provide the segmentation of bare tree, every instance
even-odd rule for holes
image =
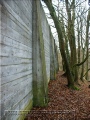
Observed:
[[[64,15],[62,11],[58,8],[59,9],[56,9],[56,5],[53,5],[51,0],[43,0],[47,7],[54,22],[55,27],[57,31],[59,42],[59,46],[63,61],[65,66],[65,70],[67,75],[68,82],[68,86],[74,89],[78,89],[74,86],[74,82],[77,82],[78,84],[78,71],[77,67],[78,67],[83,64],[84,64],[84,63],[88,58],[88,53],[85,58],[85,60],[83,56],[83,61],[80,61],[80,38],[82,39],[83,37],[82,32],[84,31],[80,30],[83,28],[81,28],[79,22],[80,24],[80,16],[86,13],[87,11],[88,10],[84,10],[85,8],[81,11],[78,9],[82,9],[81,8],[77,9],[77,6],[79,6],[84,2],[86,1],[81,2],[81,1],[79,2],[78,0],[74,1],[76,0],[65,0],[64,2],[65,8],[66,6],[65,12],[67,12],[67,16]],[[60,3],[59,3],[60,1],[58,0],[58,4],[57,7],[60,7]],[[76,34],[76,30],[78,34],[78,38],[77,40]],[[79,14],[78,15],[78,10],[81,13]],[[88,25],[87,23],[87,27],[88,29]],[[86,35],[88,34],[86,31]],[[84,40],[87,41],[87,40],[88,39]],[[78,58],[77,56],[78,53]],[[86,41],[85,43],[87,43]]]

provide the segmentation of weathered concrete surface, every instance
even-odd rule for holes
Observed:
[[[2,109],[1,112],[2,116],[2,120],[9,120],[24,119],[23,113],[21,114],[20,115],[20,110],[24,110],[23,111],[31,109],[33,105],[36,106],[44,106],[47,104],[48,98],[47,94],[48,90],[48,83],[50,79],[55,79],[56,73],[58,68],[57,63],[57,57],[56,46],[54,42],[53,36],[51,34],[50,28],[46,19],[45,14],[40,3],[40,0],[0,0],[0,3],[2,6],[0,10],[1,14],[0,25],[1,29],[0,38],[0,46],[1,50],[0,54],[1,66],[1,71],[0,75],[1,81],[1,101],[0,105]],[[32,10],[32,3],[33,5],[33,13]]]
[[[41,19],[42,33],[44,42],[45,56],[46,68],[47,78],[49,82],[50,79],[50,43],[51,45],[50,38],[51,40],[50,36],[51,32],[50,30],[50,26],[48,24],[44,11],[42,7],[40,9],[42,10],[39,11],[41,15]]]
[[[57,47],[55,43],[55,39],[54,42],[55,50],[54,48],[55,54],[54,52],[55,56],[55,66],[56,74],[59,70],[59,66],[58,55],[58,51]]]
[[[56,78],[56,71],[55,67],[56,69],[55,64],[55,49],[54,40],[52,34],[50,34],[51,36],[49,37],[51,37],[50,41],[51,39],[50,50],[50,78],[51,80],[55,80]]]
[[[26,105],[27,105],[30,100],[31,102],[33,97],[32,88],[32,0],[0,0],[2,7],[0,11],[1,13],[1,17],[0,22],[1,22],[0,26],[1,30],[1,37],[0,44],[1,52],[0,56],[1,64],[1,70],[0,74],[1,80],[1,114],[2,120],[16,120],[19,116],[19,110],[23,110]],[[29,110],[31,106],[32,105],[30,105]],[[5,114],[6,112],[6,116]]]
[[[43,36],[42,32],[41,19],[40,9],[41,11],[40,7],[41,5],[39,0],[35,1],[37,0],[33,0],[33,45],[32,43],[33,47],[33,55],[32,53],[33,57],[33,100],[34,106],[45,106],[47,103],[47,98],[48,84],[46,70],[45,54],[44,43]]]

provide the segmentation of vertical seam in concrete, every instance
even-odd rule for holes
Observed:
[[[46,81],[47,82],[45,61],[44,45],[44,44],[42,32],[41,20],[40,9],[40,5],[41,5],[39,0],[33,0],[33,24],[32,29],[33,27],[32,31],[33,29],[32,41],[33,39],[32,46],[32,52],[33,50],[32,54],[33,62],[32,61],[33,77],[33,100],[35,101],[34,104],[36,106],[43,106],[45,103],[45,99],[47,86],[46,83],[47,85]]]

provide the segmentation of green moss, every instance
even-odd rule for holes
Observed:
[[[48,105],[48,99],[47,92],[46,90],[46,94],[43,86],[41,88],[39,85],[39,89],[38,87],[37,89],[35,85],[34,87],[33,90],[34,88],[33,95],[34,95],[33,98],[33,106],[39,106],[43,107]]]
[[[56,79],[56,70],[54,73],[55,81]]]
[[[35,80],[33,77],[33,106],[40,106],[42,107],[47,105],[47,98],[48,84],[47,76],[46,71],[46,65],[45,56],[44,43],[42,31],[41,18],[40,20],[41,15],[40,12],[38,12],[40,9],[40,4],[36,4],[38,5],[36,6],[38,10],[36,14],[37,14],[37,21],[36,21],[38,25],[37,30],[38,37],[37,41],[39,46],[38,45],[39,49],[39,58],[40,56],[39,60],[40,58],[39,62],[40,66],[39,68],[40,70],[40,74],[37,73],[38,66],[36,63],[36,68],[34,72],[35,72],[35,77],[36,75]]]
[[[50,76],[50,80],[55,80],[56,78],[56,73],[55,69],[51,71]]]
[[[68,87],[74,90],[79,90],[81,89],[75,86],[70,86]]]
[[[32,109],[33,105],[33,101],[31,99],[28,104],[27,104],[23,110],[21,110],[19,114],[20,114],[20,115],[17,120],[24,120],[27,114],[28,114],[28,110],[29,111]]]
[[[47,79],[47,80],[49,84],[50,78]]]

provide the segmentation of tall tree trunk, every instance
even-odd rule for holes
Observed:
[[[75,0],[72,1],[70,7],[69,4],[68,0],[65,0],[66,7],[68,18],[68,37],[70,46],[71,54],[71,58],[70,62],[71,60],[71,65],[72,73],[74,77],[74,81],[78,82],[77,81],[78,79],[77,68],[78,67],[74,67],[73,69],[73,65],[77,63],[76,49],[75,36],[74,26],[75,18]],[[72,16],[71,13],[71,7],[72,9]]]
[[[64,25],[64,21],[62,16],[61,18],[61,22],[62,32],[64,40],[65,48],[66,55],[69,62],[70,64],[70,55],[68,45],[68,36],[67,38]]]
[[[90,9],[89,7],[88,16],[87,14],[87,19],[86,32],[86,44],[87,54],[89,57],[89,48],[88,43],[89,45],[89,27],[90,15]],[[88,69],[88,62],[89,62],[87,58],[86,65],[86,72]],[[85,78],[88,80],[88,71]]]
[[[78,52],[77,50],[78,54],[78,63],[80,63],[80,30],[82,31],[82,29],[79,25],[80,24],[78,18],[77,20],[77,24],[78,24],[77,28],[78,36]],[[82,21],[81,20],[81,22],[82,22]],[[81,28],[81,29],[80,29],[80,28]]]
[[[43,0],[47,6],[50,12],[50,16],[51,15],[55,25],[58,35],[59,41],[59,45],[61,53],[63,59],[65,64],[67,77],[68,81],[68,86],[74,88],[75,88],[74,85],[74,81],[70,66],[70,65],[67,59],[65,52],[64,42],[62,32],[60,23],[58,18],[52,5],[50,1],[51,0]]]
[[[77,60],[79,64],[80,62],[80,30],[82,30],[82,28],[80,29],[79,23],[80,25],[79,20],[77,17],[77,25],[78,23],[77,27],[77,31],[78,37],[77,35],[78,39],[77,37],[78,41],[78,45],[77,54],[78,59]],[[78,73],[80,73],[80,68],[78,67],[77,71],[78,69]],[[79,75],[78,77],[80,77]]]
[[[83,81],[84,69],[84,62],[81,67],[81,76],[80,77],[81,81]],[[83,47],[82,49],[82,60],[84,60],[84,55],[85,51]]]
[[[82,61],[84,60],[85,48],[83,48],[83,45],[82,32],[83,27],[82,22],[82,18],[80,16],[80,20],[81,26],[80,24],[81,37],[80,36],[81,40],[81,46],[82,52],[81,50],[82,56],[81,55],[82,59],[81,57]],[[81,73],[80,77],[81,81],[83,81],[84,69],[84,62],[81,67]],[[78,63],[80,63],[79,60]]]
[[[64,39],[64,44],[66,56],[69,63],[70,65],[70,56],[68,46],[68,38],[67,38],[65,30],[63,17],[62,16],[59,20],[61,23],[62,34]],[[63,70],[66,71],[65,69],[65,65],[63,61]]]

